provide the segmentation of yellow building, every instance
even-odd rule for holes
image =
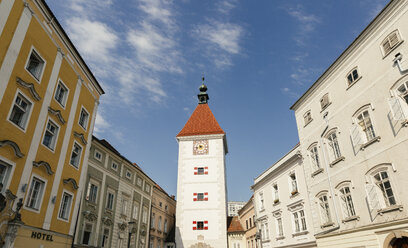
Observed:
[[[88,155],[99,98],[104,92],[78,52],[73,45],[49,8],[43,0],[0,0],[0,181],[3,185],[2,193],[8,203],[4,206],[4,197],[0,197],[0,222],[0,241],[5,243],[5,247],[67,247],[71,245],[74,233],[79,204],[86,177],[86,164],[84,160]]]

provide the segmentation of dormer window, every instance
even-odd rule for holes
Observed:
[[[398,30],[395,30],[385,38],[381,45],[383,52],[384,57],[388,55],[393,49],[399,45],[402,41],[400,36]]]
[[[328,93],[326,94],[320,99],[321,109],[324,110],[330,103]]]
[[[307,125],[313,120],[311,116],[311,112],[310,110],[304,114],[304,122],[305,124],[304,123],[305,127]]]

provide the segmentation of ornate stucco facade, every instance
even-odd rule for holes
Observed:
[[[88,169],[85,189],[81,205],[76,232],[75,247],[128,247],[129,236],[130,238],[130,247],[144,248],[148,248],[148,240],[150,217],[150,207],[154,182],[143,172],[137,164],[131,162],[123,156],[112,146],[106,141],[93,137],[88,160]]]
[[[87,160],[99,98],[104,92],[87,66],[44,1],[2,0],[0,5],[0,164],[1,182],[9,203],[2,213],[1,238],[6,247],[66,247],[72,243],[78,209],[86,178]],[[20,209],[21,221],[8,222],[16,209]],[[6,229],[10,231],[4,236]]]

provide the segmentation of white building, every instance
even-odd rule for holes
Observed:
[[[318,247],[342,248],[347,247],[407,247],[408,243],[408,127],[407,123],[408,111],[408,46],[406,40],[408,36],[408,0],[393,0],[385,8],[304,94],[291,108],[295,112],[301,147],[301,151],[304,156],[304,167],[313,216],[313,227]]]
[[[246,202],[236,201],[228,201],[227,206],[228,204],[228,216],[238,216],[238,212],[244,205],[245,207]]]
[[[300,153],[299,145],[296,145],[291,151],[257,177],[254,181],[254,185],[251,187],[254,192],[254,203],[257,228],[260,238],[258,242],[258,247],[266,248],[275,247],[316,247],[316,243],[313,234],[312,218],[302,163],[303,158]]]
[[[202,247],[223,248],[227,248],[226,187],[225,154],[227,153],[226,136],[216,120],[207,104],[208,96],[206,92],[207,87],[203,84],[200,88],[199,103],[195,110],[186,124],[177,136],[179,147],[178,176],[177,193],[176,222],[176,244],[177,248],[187,248]]]

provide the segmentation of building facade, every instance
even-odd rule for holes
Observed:
[[[99,98],[104,92],[49,8],[43,0],[24,1],[20,0],[2,0],[0,5],[0,178],[7,203],[1,214],[0,238],[6,247],[66,247],[72,243],[78,209],[86,178],[87,165],[85,161],[88,155]]]
[[[227,154],[226,135],[219,125],[207,104],[208,96],[206,92],[207,88],[204,84],[200,87],[199,101],[198,105],[184,127],[177,136],[179,145],[178,168],[177,195],[176,224],[176,244],[177,248],[187,248],[204,247],[223,248],[227,247],[227,216],[225,154]]]
[[[408,247],[408,183],[407,179],[408,143],[408,47],[405,41],[408,36],[408,0],[389,1],[389,3],[368,26],[304,94],[291,108],[295,113],[299,135],[301,152],[304,156],[304,170],[309,192],[313,221],[308,223],[313,225],[318,247],[379,247],[383,248],[400,247]]]
[[[239,219],[243,228],[245,232],[244,246],[241,247],[252,248],[257,248],[257,240],[256,236],[257,232],[256,227],[255,214],[253,202],[253,197],[252,195],[250,199],[238,212]]]
[[[227,216],[227,226],[228,246],[230,248],[244,248],[245,246],[245,231],[242,226],[238,216]]]
[[[170,239],[172,235],[174,240],[174,234],[175,233],[171,233],[172,229],[174,231],[176,208],[176,204],[175,197],[167,194],[159,185],[155,184],[153,188],[152,203],[151,210],[149,248],[174,248],[171,243],[175,241]],[[167,242],[169,241],[174,241],[172,242]]]
[[[152,194],[154,182],[135,164],[131,162],[123,156],[112,146],[106,141],[93,137],[88,162],[88,170],[86,180],[86,185],[80,210],[78,214],[79,218],[76,230],[75,243],[75,247],[127,247],[130,240],[130,247],[135,248],[148,248],[148,235]]]
[[[271,247],[316,247],[316,243],[313,235],[312,220],[307,188],[303,168],[302,158],[299,143],[287,154],[261,174],[255,178],[252,188],[254,192],[254,201],[257,229],[260,235],[260,247],[266,248]]]
[[[228,201],[227,205],[228,213],[227,215],[230,216],[238,216],[238,212],[246,203],[247,202],[233,201]]]

